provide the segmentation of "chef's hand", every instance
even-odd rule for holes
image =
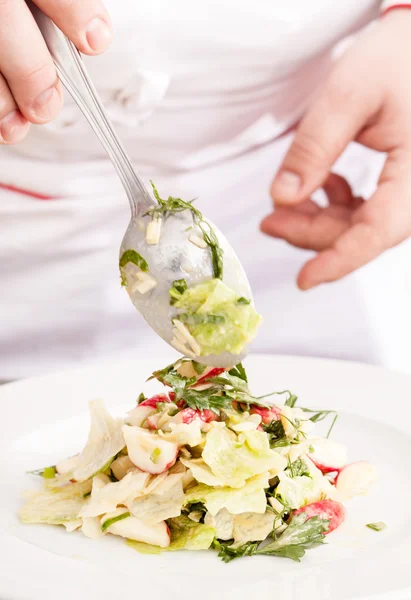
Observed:
[[[57,76],[53,62],[40,32],[24,0],[0,0],[0,144],[9,144],[17,142],[25,137],[31,124],[44,124],[56,117],[62,105],[62,88]],[[59,27],[74,43],[81,52],[91,55],[98,54],[107,48],[112,38],[110,19],[101,0],[35,0],[35,2]]]
[[[272,184],[271,193],[276,209],[274,213],[265,218],[261,226],[263,232],[285,240],[297,247],[314,250],[319,253],[304,265],[298,276],[298,285],[304,291],[322,283],[337,280],[372,260],[385,250],[399,244],[411,235],[411,10],[399,9],[390,12],[361,36],[341,58],[318,93],[297,129],[296,136]],[[368,201],[353,196],[349,183],[343,178],[331,172],[333,164],[352,139],[379,152],[387,152],[387,158],[376,191]],[[310,198],[310,194],[322,186],[328,197],[328,208],[321,209]]]

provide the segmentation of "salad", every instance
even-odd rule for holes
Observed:
[[[376,477],[376,468],[365,461],[349,464],[345,447],[328,438],[337,416],[330,411],[317,411],[300,406],[296,396],[286,390],[255,398],[250,392],[244,367],[240,364],[229,370],[206,367],[187,358],[182,358],[151,376],[164,386],[162,391],[148,399],[141,393],[135,406],[124,418],[112,418],[100,400],[90,402],[91,425],[87,442],[81,453],[33,473],[42,477],[41,489],[29,492],[20,511],[22,522],[64,526],[68,532],[77,531],[90,538],[103,540],[108,535],[124,538],[131,547],[143,553],[156,553],[181,550],[213,550],[225,563],[243,556],[262,555],[278,556],[300,561],[307,550],[324,543],[325,537],[343,523],[346,513],[343,503],[356,495],[367,493]],[[314,434],[315,424],[328,417],[332,421],[327,438]]]
[[[171,196],[166,200],[162,199],[152,182],[154,194],[158,204],[144,216],[151,217],[145,229],[145,244],[155,245],[160,242],[162,223],[171,214],[188,212],[192,220],[192,224],[185,233],[187,240],[200,248],[202,252],[208,253],[212,267],[213,278],[189,287],[185,278],[175,279],[169,289],[170,303],[169,317],[173,327],[170,343],[173,347],[184,355],[193,358],[201,356],[219,355],[225,352],[240,356],[244,349],[254,338],[261,320],[249,298],[239,296],[223,282],[224,253],[214,229],[192,203]],[[146,259],[134,249],[127,249],[121,255],[119,264],[122,284],[131,296],[136,293],[150,297],[157,284]]]

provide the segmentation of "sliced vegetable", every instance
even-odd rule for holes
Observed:
[[[308,520],[314,517],[318,517],[323,520],[327,520],[329,522],[328,527],[325,533],[328,534],[332,532],[344,522],[346,515],[345,507],[339,502],[331,500],[323,500],[305,506],[293,512],[293,514],[298,515],[304,513]]]

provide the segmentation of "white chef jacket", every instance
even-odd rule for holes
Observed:
[[[259,220],[270,211],[269,184],[292,137],[285,133],[299,120],[313,91],[329,72],[333,50],[338,41],[358,31],[376,16],[380,3],[375,0],[347,0],[342,3],[331,0],[209,0],[200,4],[189,0],[106,0],[114,22],[115,42],[103,56],[86,59],[87,67],[120,136],[144,179],[154,179],[161,193],[199,199],[196,205],[222,229],[236,250],[248,274],[264,324],[254,345],[256,351],[341,357],[396,364],[401,353],[389,319],[381,330],[381,316],[402,284],[390,262],[384,274],[382,267],[371,267],[340,281],[303,294],[295,286],[295,275],[309,254],[267,237],[258,231]],[[0,379],[8,379],[109,358],[136,357],[165,350],[165,344],[149,328],[131,304],[119,282],[118,249],[129,219],[129,205],[112,165],[69,95],[59,118],[47,126],[34,127],[21,145],[0,148]],[[371,192],[382,161],[373,153],[354,146],[338,162],[339,170],[350,178],[357,194]],[[398,349],[388,356],[387,345]]]

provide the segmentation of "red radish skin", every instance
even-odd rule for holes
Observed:
[[[344,521],[346,517],[346,511],[344,506],[339,502],[332,500],[322,500],[307,505],[293,512],[294,515],[305,513],[308,519],[317,516],[321,518],[329,520],[329,526],[325,535],[327,535],[340,526]]]
[[[226,370],[223,368],[211,368],[211,370],[210,370],[200,377],[197,381],[192,387],[196,387],[196,386],[206,382],[208,380],[214,377],[216,377],[223,373]]]
[[[280,419],[281,411],[279,408],[275,407],[265,408],[257,406],[253,406],[250,411],[250,414],[256,414],[261,416],[262,423],[267,424],[271,423],[274,419],[276,421]]]
[[[156,410],[158,402],[159,403],[167,402],[170,402],[170,399],[168,395],[164,394],[160,394],[156,395],[151,398],[145,400],[138,405],[138,406],[143,407],[151,407]]]
[[[308,456],[314,464],[323,474],[332,473],[338,473],[347,465],[347,460],[346,449],[340,444],[331,441],[327,439],[323,439],[319,440],[315,440],[311,441],[311,445],[313,446],[314,452],[309,452]]]
[[[187,424],[191,423],[197,418],[201,419],[205,423],[209,423],[218,419],[217,415],[213,411],[206,409],[203,411],[195,410],[190,408],[186,408],[179,413],[182,423]]]

